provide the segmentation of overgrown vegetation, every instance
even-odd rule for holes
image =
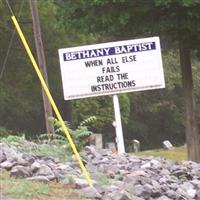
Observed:
[[[8,135],[7,137],[5,136],[1,138],[2,141],[9,144],[10,143],[17,142],[15,143],[23,144],[24,142],[24,137],[13,135]]]
[[[17,179],[9,177],[9,172],[2,170],[0,170],[0,188],[1,194],[2,196],[12,198],[12,200],[31,200],[35,199],[39,200],[43,200],[47,199],[52,200],[67,200],[65,199],[74,200],[87,200],[85,199],[80,197],[76,194],[74,194],[73,190],[69,188],[65,188],[65,185],[58,183],[54,182],[46,183],[30,181],[23,179]]]
[[[57,158],[61,160],[62,161],[70,161],[71,159],[72,151],[68,141],[64,133],[60,123],[57,119],[52,117],[50,120],[54,125],[55,129],[55,133],[52,136],[51,141],[48,141],[48,134],[41,134],[35,142],[40,144],[37,145],[33,143],[26,141],[24,136],[11,135],[5,134],[5,136],[1,138],[0,139],[4,142],[10,144],[16,145],[19,151],[26,152],[36,155],[47,156],[52,156]],[[69,123],[65,122],[65,123],[72,138],[76,146],[79,151],[89,142],[89,136],[93,134],[93,132],[88,129],[88,126],[96,120],[96,116],[91,116],[80,123],[80,125],[75,129],[70,128],[70,127]]]
[[[89,139],[89,136],[93,134],[93,132],[88,129],[88,126],[94,122],[95,120],[96,122],[96,117],[94,116],[90,116],[79,124],[76,129],[72,129],[67,121],[65,121],[65,124],[69,133],[71,136],[76,146],[79,150],[88,143]],[[54,126],[54,134],[50,135],[52,136],[50,143],[53,144],[61,145],[65,145],[67,149],[71,149],[70,144],[69,146],[68,141],[66,144],[66,139],[67,139],[62,126],[59,120],[53,117],[52,116],[49,120]],[[45,134],[41,134],[38,138],[39,141],[42,142],[46,141],[46,143],[48,139],[48,135],[47,133]]]

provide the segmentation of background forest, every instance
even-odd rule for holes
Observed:
[[[61,76],[57,49],[62,48],[89,44],[147,37],[159,36],[161,40],[162,54],[166,85],[166,89],[140,92],[119,95],[125,141],[127,145],[134,139],[140,140],[143,149],[160,147],[163,140],[168,139],[175,145],[185,144],[184,110],[183,89],[181,78],[179,43],[183,40],[191,50],[191,56],[194,90],[196,105],[196,111],[198,126],[200,126],[200,54],[199,50],[200,44],[200,0],[194,0],[78,0],[38,0],[38,7],[40,16],[42,33],[48,69],[50,90],[64,119],[68,121],[75,127],[82,121],[90,116],[96,116],[97,120],[92,124],[91,131],[103,134],[105,141],[113,141],[115,137],[115,130],[113,126],[114,115],[112,97],[108,96],[64,102],[62,93]],[[17,34],[13,34],[14,28],[10,18],[10,13],[4,0],[0,0],[0,7],[0,101],[0,130],[6,129],[11,130],[13,134],[24,133],[28,139],[45,132],[45,125],[40,83],[33,70],[30,62],[18,38]],[[14,12],[19,21],[33,52],[35,52],[35,46],[33,36],[31,14],[28,0],[9,0]]]

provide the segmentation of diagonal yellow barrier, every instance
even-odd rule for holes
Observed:
[[[93,187],[93,185],[88,173],[84,165],[72,139],[61,116],[57,107],[47,86],[42,75],[36,62],[34,58],[26,40],[23,34],[15,16],[14,15],[11,17],[17,31],[23,44],[28,55],[36,72],[38,76],[42,86],[46,94],[57,117],[60,122],[65,134],[74,153],[79,163],[80,167],[83,172],[88,183],[90,187]]]

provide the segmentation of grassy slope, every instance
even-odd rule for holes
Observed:
[[[182,146],[183,147],[178,147],[174,148],[171,150],[158,149],[154,150],[143,151],[136,153],[134,153],[134,155],[143,156],[148,156],[163,157],[169,160],[173,160],[178,161],[187,160],[187,157],[186,148]]]
[[[73,189],[67,188],[62,184],[61,184],[54,182],[49,183],[45,183],[30,181],[23,179],[18,179],[10,178],[9,176],[9,172],[2,170],[0,172],[0,197],[8,197],[12,200],[47,200],[45,199],[52,200],[87,200],[84,198],[82,198],[78,196],[79,195],[73,193]]]

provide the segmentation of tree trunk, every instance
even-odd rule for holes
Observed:
[[[38,61],[38,65],[40,69],[44,79],[48,87],[48,78],[47,71],[46,62],[43,45],[41,33],[39,17],[37,5],[37,0],[30,0],[30,5],[32,17],[33,25],[33,29],[35,42],[36,50]],[[53,114],[51,106],[49,101],[43,89],[42,88],[42,93],[44,109],[45,121],[47,133],[49,134],[49,141],[51,137],[51,136],[54,132],[54,128],[52,123],[49,122],[48,118],[52,116],[53,116]]]
[[[193,89],[192,71],[191,62],[190,51],[183,41],[180,41],[179,52],[180,50],[180,60],[182,77],[182,81],[184,97],[185,107],[185,116],[186,140],[187,146],[188,160],[191,160],[196,162],[200,162],[200,150],[199,141],[198,128],[196,118],[196,107]]]

